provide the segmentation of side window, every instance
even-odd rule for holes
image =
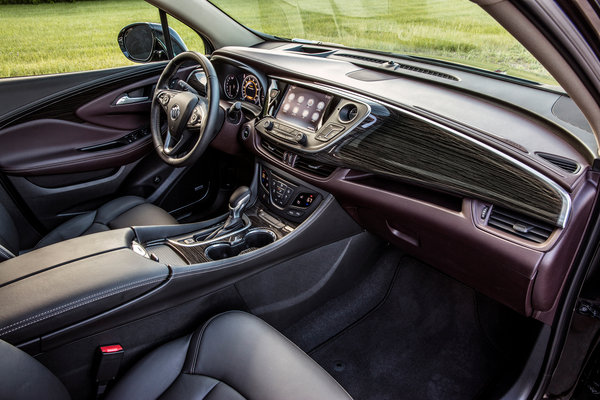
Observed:
[[[200,53],[205,54],[205,48],[204,43],[201,37],[192,29],[186,25],[172,17],[168,15],[168,23],[171,28],[177,32],[184,42],[190,51],[195,51]],[[156,11],[156,12],[158,16],[158,11]]]
[[[2,26],[3,39],[0,43],[0,78],[94,70],[133,65],[122,53],[117,42],[117,35],[123,27],[135,22],[160,22],[158,9],[142,0],[57,2],[49,4],[6,4],[0,0],[0,26]],[[168,20],[170,25],[182,38],[189,50],[204,53],[204,45],[200,36],[190,28],[170,16]],[[15,0],[14,2],[30,3],[33,1]],[[42,3],[47,0],[38,0]]]

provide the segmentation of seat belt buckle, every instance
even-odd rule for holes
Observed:
[[[119,371],[124,354],[124,348],[119,344],[113,344],[111,345],[106,345],[98,347],[98,359],[96,373],[97,392],[96,395],[97,398],[105,392],[107,386],[117,375]]]

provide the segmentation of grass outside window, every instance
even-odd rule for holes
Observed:
[[[301,2],[296,0],[212,0],[215,4],[241,23],[253,29],[287,38],[303,38],[343,44],[350,47],[365,48],[436,58],[465,64],[554,85],[555,81],[537,61],[507,32],[480,8],[467,0],[305,0]],[[0,43],[0,77],[34,75],[100,69],[134,64],[121,55],[117,42],[117,35],[121,28],[133,22],[159,22],[158,10],[142,0],[101,0],[67,3],[24,5],[0,5],[0,24],[4,38]],[[201,38],[188,27],[170,17],[169,23],[181,36],[190,50],[205,52]]]

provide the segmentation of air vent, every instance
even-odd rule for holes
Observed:
[[[322,177],[327,177],[337,168],[330,165],[320,163],[305,159],[299,156],[296,161],[294,167],[302,171],[315,175]]]
[[[336,53],[335,55],[337,56],[355,59],[374,63],[383,64],[387,62],[386,60],[379,59],[368,57],[358,55],[343,53]]]
[[[438,77],[454,81],[459,81],[459,79],[455,76],[437,71],[406,64],[399,63],[391,60],[385,60],[351,54],[345,53],[336,53],[335,55],[337,56],[355,59],[379,64],[394,63],[394,69],[399,68],[410,71],[429,75]]]
[[[279,160],[283,161],[284,152],[285,151],[280,148],[268,142],[263,140],[261,144],[264,149],[269,153]]]
[[[576,173],[580,167],[578,163],[570,159],[555,155],[546,153],[535,153],[540,157],[560,168],[565,171],[571,173]]]
[[[495,206],[493,206],[488,220],[488,225],[503,231],[536,243],[542,243],[546,241],[552,233],[554,229],[552,225],[544,223],[518,213]]]
[[[263,148],[271,155],[290,166],[304,172],[321,177],[328,177],[336,168],[335,166],[319,163],[296,154],[284,150],[278,146],[267,141],[263,140],[261,144]]]

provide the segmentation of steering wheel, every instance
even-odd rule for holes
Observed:
[[[219,84],[215,70],[210,61],[202,54],[195,52],[184,52],[179,54],[170,61],[161,74],[153,96],[151,108],[151,131],[155,148],[162,160],[168,164],[175,166],[189,165],[197,160],[205,150],[217,131],[219,116]],[[170,84],[183,64],[190,61],[200,65],[207,78],[205,97],[199,94],[185,82],[179,81],[180,90],[171,88]],[[167,129],[164,139],[161,130],[161,115],[166,115]]]

